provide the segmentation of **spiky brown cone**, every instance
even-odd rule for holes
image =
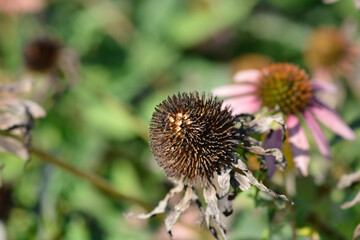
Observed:
[[[219,173],[222,170],[232,166],[234,159],[235,148],[237,144],[235,140],[235,135],[237,130],[235,127],[236,122],[235,117],[231,115],[231,111],[227,108],[222,108],[222,101],[215,97],[202,95],[200,96],[198,92],[192,93],[179,93],[165,100],[155,108],[150,125],[150,147],[158,163],[165,171],[168,177],[172,177],[193,182],[199,179],[203,182],[212,178],[215,172]]]

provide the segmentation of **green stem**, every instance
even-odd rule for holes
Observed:
[[[41,150],[36,148],[31,148],[31,153],[36,156],[43,161],[54,165],[80,178],[89,182],[94,186],[103,192],[109,195],[118,200],[136,204],[141,206],[148,211],[152,210],[153,207],[149,204],[140,200],[124,194],[118,191],[108,182],[104,179],[96,175],[76,168],[70,164],[64,161],[62,161],[51,155]]]

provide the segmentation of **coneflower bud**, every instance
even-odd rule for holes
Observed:
[[[55,65],[59,56],[60,46],[57,42],[51,39],[46,38],[42,38],[29,43],[26,47],[24,51],[24,57],[27,68],[33,71],[40,72],[45,72],[53,68]]]
[[[263,68],[261,71],[261,79],[256,83],[258,86],[256,92],[263,105],[273,109],[278,106],[283,114],[292,114],[299,113],[307,107],[313,96],[313,92],[309,78],[305,71],[294,65],[286,63],[281,63],[279,64],[273,64],[268,67]]]
[[[198,92],[192,93],[179,93],[170,97],[157,106],[151,120],[150,129],[150,147],[158,163],[165,171],[168,177],[174,177],[181,180],[187,180],[191,182],[198,180],[205,181],[211,179],[215,173],[230,167],[234,161],[235,148],[237,144],[235,140],[236,131],[235,126],[236,122],[235,117],[231,115],[231,111],[227,108],[222,108],[222,101],[215,97],[202,95],[200,96]]]

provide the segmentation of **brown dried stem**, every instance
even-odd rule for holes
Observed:
[[[136,204],[141,206],[149,212],[153,207],[149,204],[140,200],[124,194],[115,189],[111,184],[104,179],[92,173],[87,172],[83,170],[78,169],[70,164],[55,157],[37,148],[33,148],[29,151],[34,155],[44,162],[52,164],[80,178],[89,182],[94,186],[103,192],[118,200]]]

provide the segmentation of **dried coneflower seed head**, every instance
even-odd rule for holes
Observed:
[[[24,57],[26,65],[30,70],[40,72],[44,72],[49,70],[55,65],[59,55],[60,46],[57,42],[51,39],[46,38],[42,38],[34,41],[28,44],[24,51]]]
[[[202,95],[196,92],[192,93],[179,93],[165,100],[155,108],[150,125],[150,147],[158,163],[164,170],[168,177],[173,177],[182,180],[188,180],[190,183],[199,180],[203,182],[212,178],[215,172],[219,173],[222,170],[230,167],[234,160],[235,148],[237,144],[234,138],[237,131],[235,127],[236,121],[230,110],[226,108],[222,108],[222,102],[215,97]]]
[[[257,93],[263,104],[273,110],[277,105],[284,114],[293,114],[301,112],[310,102],[313,96],[313,92],[309,78],[305,71],[294,65],[285,63],[281,63],[277,64],[273,64],[261,70],[262,76],[258,84]]]

